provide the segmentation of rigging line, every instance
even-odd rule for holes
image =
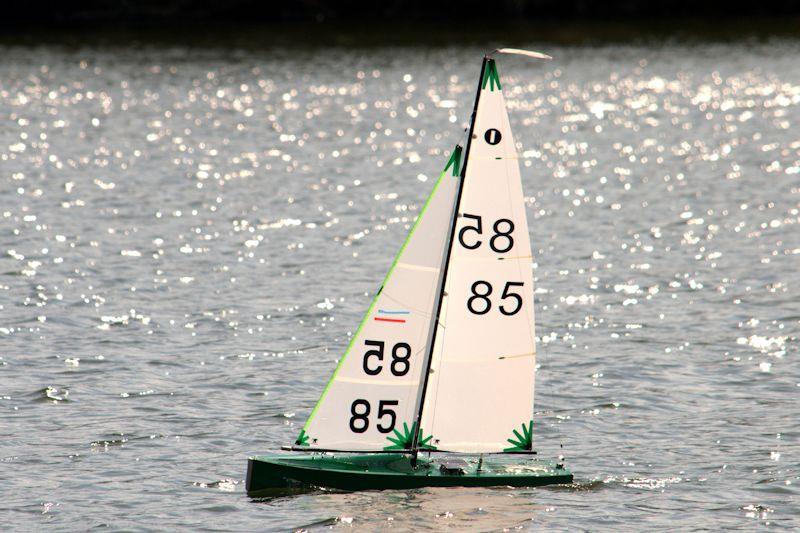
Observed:
[[[527,221],[526,205],[524,201],[524,189],[522,185],[522,172],[515,160],[516,173],[510,171],[510,163],[503,164],[503,172],[505,176],[505,187],[507,198],[508,211],[525,221],[524,228],[529,228]],[[500,98],[503,104],[504,113],[501,117],[501,127],[506,131],[508,136],[506,152],[512,150],[518,155],[511,125],[503,94],[501,89]],[[522,356],[536,356],[535,328],[535,308],[531,314],[526,307],[524,311],[529,325],[528,336],[532,350],[532,354],[499,357],[499,359],[515,358]],[[529,273],[531,281],[530,293],[535,305],[533,281],[532,265],[527,265],[527,272],[523,275],[523,264],[517,261],[517,273],[520,279],[524,279]],[[516,179],[517,175],[519,180],[514,180],[514,186],[518,184],[523,201],[518,212],[514,195],[512,191],[512,173]],[[501,257],[495,258],[499,260],[510,260],[533,259],[533,253],[531,248],[531,255],[505,258]],[[524,237],[530,247],[530,234],[526,231]],[[501,158],[496,156],[497,160],[516,159],[505,155]],[[535,408],[535,397],[531,414],[532,420]],[[534,392],[535,390],[535,366],[534,368]]]
[[[510,212],[516,214],[519,218],[517,222],[526,229],[522,237],[530,250],[530,255],[524,258],[532,261],[516,261],[518,279],[523,280],[530,279],[530,285],[527,289],[532,301],[530,306],[523,306],[528,325],[527,332],[532,352],[531,354],[521,354],[511,357],[516,358],[528,356],[533,358],[532,395],[532,402],[530,409],[531,431],[533,431],[533,421],[535,417],[536,366],[537,348],[536,343],[535,320],[537,314],[535,308],[535,285],[533,269],[533,252],[530,240],[529,227],[527,220],[526,204],[524,198],[524,188],[522,184],[522,171],[517,160],[506,162],[503,166],[506,177],[507,191]],[[521,200],[521,205],[515,205],[511,183],[513,174],[515,180],[514,187],[519,187],[519,196]],[[510,118],[506,111],[504,124],[511,134]],[[510,171],[511,164],[516,166],[516,172]],[[514,142],[513,135],[509,135],[509,141]],[[531,448],[534,447],[532,434],[531,436]],[[502,357],[499,359],[506,359],[509,357]]]
[[[436,417],[439,394],[439,386],[440,380],[444,366],[444,361],[445,343],[447,332],[446,324],[450,307],[448,299],[448,305],[445,307],[443,316],[437,317],[434,327],[441,328],[442,339],[438,357],[439,370],[435,373],[433,385],[427,385],[428,388],[432,386],[435,392],[429,400],[430,418],[430,425],[431,435],[436,423]],[[431,368],[433,364],[433,358],[437,355],[432,344],[431,361]],[[443,297],[449,298],[445,290]]]
[[[403,302],[387,293],[388,292],[383,292],[383,296],[387,299],[397,304],[417,313],[421,314],[422,316],[429,317],[431,316],[431,312],[421,309],[415,307],[409,306]]]
[[[505,117],[502,124],[509,133],[509,142],[512,142],[511,148],[517,157],[502,157],[503,160],[514,160],[513,164],[517,165],[517,170],[519,177],[519,182],[520,192],[523,199],[520,215],[526,222],[525,226],[527,229],[527,206],[524,200],[524,190],[522,187],[522,169],[519,168],[519,163],[520,155],[515,146],[509,117],[506,109]],[[533,351],[532,357],[536,357],[537,347],[536,348],[535,318],[538,314],[535,308],[536,304],[536,299],[534,294],[535,288],[535,284],[533,272],[529,271],[531,278],[532,285],[530,288],[533,305],[531,311],[533,316],[529,316],[527,308],[525,311],[530,326],[528,330],[528,334]],[[510,212],[515,213],[514,204],[510,182],[509,169],[509,165],[507,162],[503,167],[503,171],[505,175],[506,190],[508,203]],[[531,419],[534,420],[535,410],[536,368],[534,365],[534,401],[532,406]],[[517,262],[517,271],[521,280],[523,277],[522,271],[523,267],[521,262]],[[530,235],[526,233],[524,236],[530,244]],[[533,251],[531,248],[531,254],[530,259],[533,259]],[[527,268],[533,268],[531,263]]]
[[[549,364],[550,360],[547,347],[549,343],[546,343],[541,340],[540,343],[542,347],[543,363],[542,367]],[[561,430],[559,421],[555,413],[555,409],[553,409],[553,415],[556,416],[556,420],[555,427],[561,450],[563,451],[563,436]],[[553,388],[549,378],[542,383],[543,388],[548,389],[544,393],[549,396],[552,392]],[[540,302],[539,306],[539,310],[534,312],[536,315],[541,316],[543,315],[542,309],[543,305]],[[537,300],[534,296],[534,304],[536,305]],[[539,339],[543,339],[543,335],[541,335]],[[539,373],[537,370],[537,376]],[[559,454],[563,456],[563,453]]]
[[[448,269],[452,252],[456,228],[458,221],[458,214],[463,192],[473,135],[481,93],[483,79],[489,57],[484,56],[477,85],[476,95],[471,118],[467,144],[464,151],[457,196],[452,216],[452,221],[447,246],[447,251],[438,299],[434,323],[438,323],[441,311],[445,285],[447,281]],[[416,420],[416,424],[412,441],[413,459],[415,464],[418,451],[420,428],[427,387],[438,328],[433,329],[429,353],[424,370],[422,388]]]
[[[385,292],[384,295],[388,300],[395,302],[406,309],[409,309],[417,313],[424,318],[431,320],[433,310],[420,310],[414,307],[407,305],[391,295]],[[414,416],[414,412],[416,409],[416,397],[418,394],[419,381],[416,381],[417,387],[406,387],[405,404],[412,406],[411,416]],[[423,342],[419,343],[422,347],[414,351],[412,359],[417,360],[420,354],[424,354],[426,347],[425,339],[419,339]],[[432,288],[431,292],[435,292],[435,288]]]
[[[493,363],[499,360],[506,360],[519,359],[527,357],[536,357],[536,351],[530,352],[507,355],[500,355],[500,356],[492,354],[488,355],[478,354],[479,355],[459,353],[459,359],[448,361],[448,365],[470,365],[484,363]]]
[[[383,296],[390,301],[400,305],[400,306],[415,312],[424,318],[430,320],[433,315],[433,309],[427,310],[422,310],[408,305],[386,292],[383,292]],[[405,404],[412,406],[411,417],[415,416],[416,406],[416,401],[418,398],[418,388],[408,387],[405,398]],[[426,344],[425,339],[421,339],[420,345],[423,347],[415,351],[413,355],[415,361],[422,352],[424,362],[424,353],[426,349]],[[436,287],[433,287],[429,293],[436,293]],[[436,322],[431,326],[436,328]],[[416,396],[413,400],[412,404],[412,396]],[[435,305],[435,300],[433,300],[433,304]],[[402,263],[397,264],[402,265]]]
[[[534,350],[533,352],[518,354],[502,356],[497,357],[497,359],[503,360],[520,358],[527,357],[534,357],[538,354]]]
[[[438,354],[434,350],[433,343],[431,346],[431,366],[436,356],[440,366],[433,377],[433,390],[437,392],[428,400],[428,404],[431,430],[436,426],[439,386],[442,374],[446,373],[444,370],[445,364],[452,364],[453,361],[445,361],[447,325],[449,311],[452,306],[448,304],[443,310],[443,316],[438,316],[434,327],[441,328],[441,345]],[[472,138],[473,130],[473,124],[477,119],[477,112],[478,102],[476,100],[470,122],[467,128],[464,129],[463,136],[463,146],[467,146]],[[447,280],[443,278],[443,298],[449,298]],[[468,257],[460,256],[459,261],[468,260]],[[480,77],[480,83],[482,83],[483,75],[483,70]],[[465,151],[463,162],[467,160],[467,156]],[[456,211],[456,216],[458,219],[459,215]],[[466,171],[462,166],[465,175]]]

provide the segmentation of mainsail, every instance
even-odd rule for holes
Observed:
[[[494,60],[485,59],[464,164],[464,175],[443,290],[421,417],[421,428],[433,437],[428,444],[440,450],[466,452],[520,452],[531,450],[535,367],[535,348],[532,257],[517,153]]]
[[[454,208],[460,173],[462,148],[457,145],[439,178],[338,365],[332,377],[296,441],[296,446],[314,449],[365,451],[410,449],[414,433],[414,420],[417,415],[422,376],[430,349],[433,310],[437,307],[448,235],[451,229]]]

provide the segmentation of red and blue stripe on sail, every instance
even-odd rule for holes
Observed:
[[[383,322],[398,323],[405,323],[408,315],[410,315],[410,311],[404,310],[389,310],[379,309],[376,316],[374,318],[375,321]]]

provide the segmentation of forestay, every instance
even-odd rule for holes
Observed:
[[[531,449],[531,439],[535,365],[535,349],[532,257],[517,155],[495,62],[487,58],[483,71],[471,141],[465,157],[465,175],[444,289],[421,420],[424,433],[433,437],[427,443],[441,450],[467,452],[527,451]]]
[[[337,367],[330,381],[296,441],[295,445],[310,448],[361,451],[410,449],[412,441],[414,422],[418,409],[421,378],[430,348],[433,310],[437,307],[447,240],[451,227],[460,171],[461,147],[457,146],[424,206]]]

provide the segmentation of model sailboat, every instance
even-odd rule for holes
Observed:
[[[264,489],[308,485],[352,490],[444,486],[530,486],[571,482],[573,476],[561,465],[533,458],[532,414],[534,397],[535,349],[532,256],[517,154],[495,61],[488,55],[483,61],[474,107],[464,147],[456,146],[332,376],[291,450],[318,454],[257,456],[249,459],[246,486],[250,494]],[[497,51],[546,58],[543,54],[503,48]]]

